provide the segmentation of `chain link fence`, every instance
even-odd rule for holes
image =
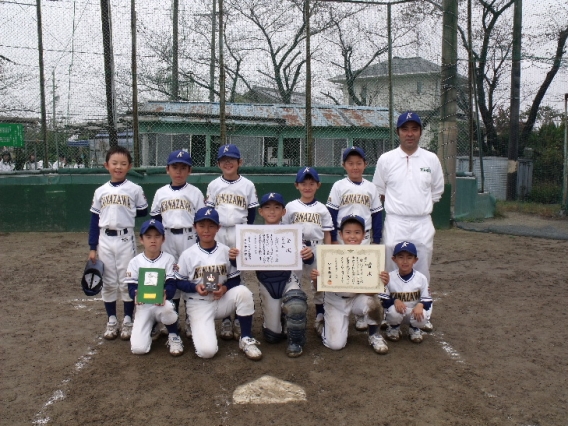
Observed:
[[[115,130],[118,143],[140,153],[135,162],[143,167],[162,167],[170,151],[183,148],[191,153],[196,167],[216,166],[216,151],[221,143],[219,112],[220,94],[220,43],[223,47],[223,69],[225,73],[226,139],[240,148],[246,165],[270,167],[341,166],[341,152],[352,144],[366,149],[370,167],[383,152],[397,146],[392,120],[405,110],[417,111],[425,122],[421,145],[456,163],[458,170],[471,171],[469,158],[506,157],[508,138],[508,108],[510,95],[511,29],[512,6],[505,2],[493,2],[490,10],[473,0],[471,47],[475,78],[468,78],[468,13],[465,3],[458,6],[456,76],[450,80],[442,79],[443,16],[442,3],[413,0],[389,5],[327,1],[205,0],[159,2],[140,0],[136,2],[69,0],[43,2],[1,0],[0,5],[0,122],[24,123],[25,135],[23,146],[3,148],[10,152],[16,170],[25,169],[28,162],[49,161],[44,167],[101,167]],[[555,195],[562,183],[562,94],[568,92],[567,62],[561,60],[554,80],[544,98],[535,130],[519,144],[519,155],[534,161],[534,185],[549,185]],[[568,8],[552,1],[546,13],[538,4],[524,1],[527,37],[522,64],[524,80],[521,92],[525,111],[555,60],[554,48]],[[441,125],[449,120],[456,126],[455,151],[447,152],[440,142]],[[306,144],[306,84],[311,90],[313,141]],[[306,3],[310,8],[310,77],[306,76]],[[104,44],[101,6],[104,2],[111,12],[109,42]],[[105,71],[112,78],[113,112],[107,109]],[[540,30],[538,23],[545,13],[556,17],[549,31]],[[138,128],[134,129],[133,87],[137,87]],[[446,109],[441,96],[452,89],[454,107]],[[499,18],[491,34],[483,23],[487,15]],[[136,8],[135,40],[131,29],[132,5]],[[40,43],[44,79],[40,84]],[[221,35],[218,5],[223,4]],[[548,128],[546,144],[538,133]],[[116,126],[108,132],[109,116]],[[42,114],[47,129],[42,133]],[[131,65],[134,50],[136,69]],[[105,53],[110,60],[105,69]]]

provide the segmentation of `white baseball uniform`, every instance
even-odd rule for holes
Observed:
[[[159,306],[152,304],[142,304],[136,306],[136,312],[130,340],[132,353],[137,354],[144,354],[150,351],[152,341],[151,336],[151,331],[154,323],[158,321],[166,325],[174,324],[178,317],[173,302],[166,300],[163,306]],[[143,253],[137,255],[129,262],[124,282],[127,286],[137,288],[140,268],[159,268],[165,270],[165,279],[175,279],[174,270],[175,259],[171,254],[162,252],[158,258],[151,260],[146,257]]]
[[[322,335],[323,344],[327,347],[334,350],[338,350],[344,348],[347,342],[350,313],[365,318],[368,325],[377,325],[377,322],[368,316],[368,313],[376,308],[376,301],[374,297],[363,294],[354,293],[334,292],[324,292],[324,327]]]
[[[99,224],[100,232],[97,250],[98,256],[104,265],[104,282],[101,294],[104,302],[115,302],[119,293],[123,301],[132,301],[128,293],[127,286],[121,280],[125,277],[129,261],[136,255],[136,248],[134,231],[136,211],[146,209],[148,205],[141,186],[127,180],[115,186],[110,181],[96,189],[90,211],[99,215]]]
[[[14,163],[10,161],[6,162],[5,163],[3,159],[0,159],[0,171],[4,172],[9,171],[14,171],[15,169],[15,163]]]
[[[391,259],[394,246],[401,241],[410,241],[416,245],[419,259],[414,268],[425,275],[429,281],[430,277],[429,270],[431,263],[435,230],[430,216],[435,202],[439,201],[444,190],[444,181],[442,168],[439,159],[435,154],[419,147],[412,155],[408,155],[399,147],[381,155],[378,161],[373,180],[380,194],[385,196],[384,208],[386,212],[386,216],[383,231],[383,242],[386,247],[386,270],[394,270],[398,268]]]
[[[411,327],[422,328],[429,321],[432,309],[431,308],[432,299],[429,292],[428,281],[423,274],[416,270],[413,271],[412,275],[405,280],[399,274],[397,269],[389,273],[391,279],[386,287],[385,285],[385,293],[382,293],[378,296],[385,300],[392,299],[400,299],[406,306],[406,311],[403,315],[397,312],[394,304],[385,309],[385,318],[388,324],[392,326],[397,326],[403,323],[410,323]],[[428,305],[428,309],[424,309],[424,317],[422,321],[417,321],[412,315],[412,310],[420,301]]]
[[[230,247],[236,247],[236,241],[235,224],[247,224],[248,209],[258,207],[259,203],[254,184],[248,179],[242,176],[234,181],[229,181],[220,176],[209,183],[205,203],[207,206],[215,208],[219,215],[221,227],[216,236],[216,240]]]
[[[192,327],[192,337],[196,354],[203,358],[211,358],[217,353],[218,349],[215,327],[215,320],[225,318],[230,315],[247,316],[253,315],[254,311],[253,293],[245,286],[240,284],[231,288],[217,301],[211,292],[206,296],[202,296],[198,293],[184,293],[186,308]],[[229,279],[240,276],[240,271],[229,262],[229,247],[219,242],[212,250],[205,250],[197,243],[182,253],[178,262],[178,270],[175,277],[179,280],[184,280],[197,285],[202,283],[204,274],[219,272],[219,283],[223,284]]]
[[[334,183],[331,190],[326,206],[329,208],[337,211],[337,223],[334,225],[337,231],[343,217],[354,214],[359,216],[365,219],[365,237],[362,244],[370,244],[372,239],[372,219],[371,215],[377,213],[383,209],[377,189],[376,185],[364,178],[361,183],[354,183],[347,177]],[[341,243],[341,238],[338,234],[337,240]]]

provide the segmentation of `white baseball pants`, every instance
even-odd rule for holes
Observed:
[[[133,354],[147,354],[150,350],[152,341],[151,336],[151,331],[155,322],[160,322],[166,325],[170,325],[176,322],[178,317],[173,302],[166,300],[163,306],[158,306],[150,304],[136,305],[136,313],[130,340],[131,344],[131,350]]]
[[[132,301],[128,292],[128,285],[123,282],[126,277],[126,273],[129,262],[136,254],[136,249],[134,229],[128,228],[128,232],[124,235],[110,236],[106,235],[104,229],[100,230],[99,243],[97,249],[98,258],[104,263],[103,285],[101,295],[104,302],[114,302],[118,300],[119,294],[122,301]]]

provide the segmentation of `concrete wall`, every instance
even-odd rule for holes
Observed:
[[[61,173],[7,174],[0,174],[0,232],[79,232],[88,230],[90,219],[90,207],[95,189],[110,179],[105,169],[64,169]],[[243,168],[242,174],[254,182],[259,196],[268,192],[280,192],[288,203],[300,195],[293,185],[295,174],[290,174],[290,169],[278,168]],[[131,171],[128,178],[132,181],[142,186],[150,204],[157,189],[170,182],[162,167],[154,169]],[[322,186],[317,195],[318,200],[325,203],[333,183],[344,176],[342,168],[318,168],[322,182]],[[443,198],[435,207],[433,217],[436,227],[441,229],[450,227],[450,215],[449,184]],[[205,193],[208,183],[219,175],[217,168],[195,168],[188,181]],[[373,170],[367,170],[368,174],[367,178],[371,180]],[[145,219],[138,218],[137,227]]]

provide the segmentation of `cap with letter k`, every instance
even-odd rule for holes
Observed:
[[[406,241],[405,241],[398,243],[394,248],[393,253],[393,257],[402,252],[406,252],[417,257],[417,251],[416,247],[413,243]]]
[[[211,207],[203,207],[196,212],[194,220],[194,223],[205,220],[209,220],[217,224],[218,225],[220,224],[218,212],[213,208]]]
[[[262,207],[266,204],[271,201],[277,202],[283,206],[285,206],[285,202],[283,196],[278,193],[273,192],[265,194],[261,197],[260,203],[260,207]]]
[[[422,127],[422,123],[420,118],[417,113],[410,111],[408,111],[403,113],[398,117],[397,124],[397,129],[404,125],[405,123],[410,122],[415,122],[420,125],[421,129]]]

